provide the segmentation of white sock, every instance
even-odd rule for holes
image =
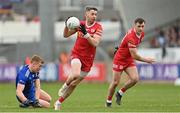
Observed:
[[[65,83],[67,82],[65,82],[62,87],[63,89],[68,87],[69,86]]]
[[[65,82],[59,90],[58,93],[59,96],[61,96],[65,94],[63,93],[67,90],[69,86],[68,86]]]
[[[118,91],[121,96],[125,93],[120,90]]]
[[[56,104],[60,104],[62,103],[58,100],[57,99]]]
[[[109,100],[105,101],[108,103],[112,103],[113,102]]]

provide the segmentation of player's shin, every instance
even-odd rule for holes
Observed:
[[[111,83],[108,90],[108,94],[105,106],[107,107],[111,107],[112,102],[112,98],[114,94],[116,86],[112,84]]]
[[[64,95],[65,92],[68,88],[69,87],[66,83],[66,81],[60,89],[59,88],[58,95],[60,96]]]

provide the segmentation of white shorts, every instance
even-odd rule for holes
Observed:
[[[82,64],[80,60],[81,59],[75,58],[71,60],[71,65],[74,64],[80,64],[81,67],[82,65]],[[83,77],[88,75],[88,72],[86,72],[81,70],[80,75],[81,76]]]

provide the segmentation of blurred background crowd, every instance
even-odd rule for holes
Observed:
[[[180,47],[180,20],[177,20],[175,23],[166,27],[160,28],[156,28],[155,30],[157,33],[157,35],[153,36],[151,40],[150,38],[150,47],[153,48],[157,48],[165,46],[168,47]]]

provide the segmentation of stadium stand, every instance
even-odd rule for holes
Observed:
[[[155,36],[151,39],[150,40],[150,47],[155,48],[166,46],[167,47],[180,47],[180,19],[173,22],[173,23],[167,26],[166,26],[159,28],[155,29],[156,33],[157,32]]]

